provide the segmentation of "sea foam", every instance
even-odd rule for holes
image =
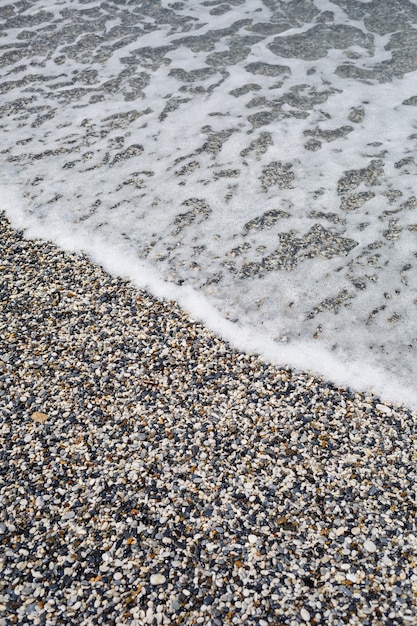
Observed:
[[[268,0],[236,0],[232,2],[162,2],[126,3],[34,0],[24,5],[7,4],[3,11],[1,64],[1,121],[3,132],[0,181],[2,206],[15,226],[26,229],[28,235],[52,239],[67,249],[83,250],[112,273],[122,274],[161,297],[173,298],[241,349],[253,351],[274,362],[321,374],[338,384],[373,390],[384,398],[417,406],[417,314],[416,244],[417,240],[416,153],[417,139],[417,4],[406,0],[378,3],[346,0],[293,3]]]

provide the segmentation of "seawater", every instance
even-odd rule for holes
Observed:
[[[83,250],[113,273],[123,274],[161,297],[173,298],[241,349],[256,351],[271,362],[320,373],[338,384],[373,390],[384,398],[417,406],[417,193],[417,2],[409,0],[181,0],[23,0],[19,2],[3,0],[0,9],[0,203],[15,226],[74,250]]]

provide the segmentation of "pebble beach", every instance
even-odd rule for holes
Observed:
[[[112,277],[84,257],[62,251],[51,243],[27,240],[1,216],[0,421],[1,425],[0,466],[0,626],[76,624],[80,626],[120,624],[293,626],[303,624],[400,625],[417,623],[417,535],[416,508],[417,414],[403,407],[394,407],[373,396],[342,389],[310,375],[272,366],[251,355],[240,353],[191,318],[174,303],[159,301],[120,278]]]

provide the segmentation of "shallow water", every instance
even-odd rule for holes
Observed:
[[[284,0],[134,1],[30,0],[2,3],[0,10],[0,121],[2,128],[0,191],[3,206],[14,225],[73,248],[84,249],[111,271],[121,271],[161,296],[174,297],[241,348],[258,351],[269,360],[318,372],[339,383],[372,388],[384,397],[417,405],[417,272],[417,156],[417,3],[406,0],[324,0],[289,2]]]

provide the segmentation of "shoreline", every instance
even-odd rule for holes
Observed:
[[[104,271],[84,257],[59,250],[54,244],[23,239],[1,214],[1,253],[2,299],[0,377],[3,470],[1,491],[0,538],[4,549],[3,578],[0,594],[0,626],[15,622],[39,624],[214,624],[405,624],[417,620],[417,532],[415,508],[417,413],[335,386],[313,376],[276,367],[234,349],[188,317],[175,303],[163,302]]]

